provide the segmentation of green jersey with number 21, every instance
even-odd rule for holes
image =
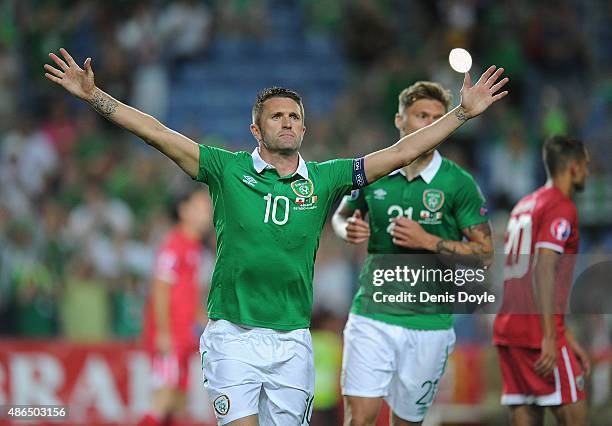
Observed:
[[[374,301],[374,292],[397,293],[402,290],[417,292],[426,288],[431,293],[443,294],[452,284],[445,283],[427,283],[414,286],[400,285],[373,286],[373,269],[383,265],[400,264],[414,269],[429,268],[447,268],[435,255],[422,250],[412,250],[395,245],[390,234],[391,220],[396,217],[404,217],[417,221],[427,232],[445,239],[457,241],[463,238],[462,229],[488,221],[484,198],[471,175],[456,164],[444,158],[436,151],[431,162],[419,175],[409,182],[401,170],[396,171],[365,188],[354,192],[345,199],[350,208],[368,212],[371,231],[368,247],[368,254],[359,279],[360,286],[353,303],[352,312],[389,323],[413,329],[449,329],[452,325],[452,316],[447,305],[441,308],[435,303],[378,303]]]

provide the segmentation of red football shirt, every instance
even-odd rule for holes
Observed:
[[[564,343],[564,316],[571,288],[573,272],[579,239],[575,204],[556,187],[542,187],[519,201],[512,211],[505,236],[504,296],[502,306],[495,320],[493,342],[499,345],[539,348],[541,344],[542,334],[540,318],[535,301],[535,293],[532,278],[534,260],[538,248],[547,248],[562,254],[556,271],[554,308],[557,338],[559,345]]]
[[[175,351],[189,350],[197,347],[197,340],[194,334],[194,326],[196,322],[197,304],[201,302],[198,281],[202,251],[200,242],[184,235],[178,228],[174,228],[166,237],[157,252],[152,276],[152,280],[160,280],[170,285],[170,331]],[[148,349],[154,350],[155,345],[156,326],[151,296],[149,296],[145,314],[144,335],[144,342]]]

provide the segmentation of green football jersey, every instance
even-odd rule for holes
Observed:
[[[364,188],[355,191],[345,199],[349,207],[368,213],[371,234],[368,246],[368,254],[359,277],[359,288],[352,305],[351,312],[407,328],[428,330],[449,328],[453,325],[449,305],[423,301],[396,303],[375,301],[375,293],[398,294],[402,291],[417,293],[424,289],[431,293],[444,294],[448,291],[454,291],[452,282],[420,282],[413,285],[394,285],[374,286],[373,279],[375,269],[392,269],[399,264],[415,269],[445,270],[449,267],[441,263],[438,256],[424,250],[413,250],[394,245],[390,233],[390,225],[393,218],[401,216],[417,221],[427,232],[448,240],[459,240],[463,238],[462,229],[488,221],[484,198],[471,175],[456,164],[444,158],[436,151],[430,164],[410,183],[400,169]]]
[[[314,263],[320,237],[327,215],[335,200],[353,188],[353,159],[333,160],[321,163],[305,162],[300,155],[298,170],[290,176],[280,176],[274,168],[263,161],[257,149],[251,154],[244,152],[234,153],[200,144],[198,181],[208,184],[213,204],[213,218],[217,241],[217,257],[208,298],[208,316],[213,319],[224,319],[237,324],[281,330],[290,330],[309,327],[312,307]]]

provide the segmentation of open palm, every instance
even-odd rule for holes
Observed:
[[[461,96],[461,105],[466,111],[469,117],[475,117],[483,112],[493,103],[501,99],[509,93],[506,91],[496,93],[510,80],[506,77],[497,82],[498,78],[502,75],[504,68],[499,68],[496,72],[496,68],[493,64],[482,75],[475,85],[471,85],[471,78],[469,73],[465,73],[464,83],[460,92]]]
[[[86,100],[93,91],[95,87],[94,80],[94,74],[91,67],[91,58],[87,58],[84,63],[84,67],[80,68],[69,53],[63,47],[59,50],[64,59],[62,59],[52,52],[49,56],[59,68],[59,69],[47,64],[43,65],[46,71],[45,76],[50,80],[58,84],[72,94]]]

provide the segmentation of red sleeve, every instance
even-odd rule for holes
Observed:
[[[161,247],[156,257],[153,271],[153,279],[160,280],[169,284],[174,284],[178,276],[178,263],[179,256],[178,251],[173,246]]]
[[[544,211],[540,222],[535,241],[535,248],[548,248],[560,253],[564,253],[571,235],[576,232],[576,213],[575,206],[568,202],[562,202]]]

